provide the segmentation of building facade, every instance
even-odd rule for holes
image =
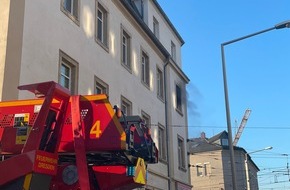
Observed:
[[[226,131],[224,131],[210,138],[206,138],[204,133],[200,138],[190,139],[189,143],[190,161],[191,182],[194,190],[233,190],[232,181],[232,175],[230,161],[230,154],[228,144],[228,135]],[[257,173],[259,169],[252,160],[251,158],[243,148],[239,147],[234,147],[234,150],[236,170],[237,187],[239,190],[243,190],[248,189],[249,185],[251,189],[258,190],[258,182]],[[247,178],[250,181],[247,184]]]
[[[0,0],[0,99],[5,100],[31,98],[30,94],[17,90],[17,86],[25,84],[48,81],[56,81],[70,90],[72,94],[89,94],[104,93],[108,94],[111,104],[120,106],[126,115],[140,115],[151,128],[153,138],[159,150],[159,164],[148,167],[148,183],[145,189],[181,189],[185,190],[191,188],[186,143],[188,136],[187,127],[173,127],[176,126],[187,126],[187,102],[185,96],[185,88],[189,80],[182,70],[181,53],[181,46],[185,43],[156,0],[55,0],[51,1],[43,0],[27,0],[23,1],[13,0]]]

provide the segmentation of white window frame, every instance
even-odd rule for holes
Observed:
[[[210,176],[211,174],[211,164],[209,162],[205,162],[203,166],[204,170],[203,169],[204,175],[205,176]]]
[[[203,164],[201,163],[196,163],[195,167],[196,165],[196,175],[199,177],[203,177],[204,167],[203,169]]]
[[[167,157],[166,140],[166,136],[165,127],[159,123],[158,124],[158,145],[159,157],[160,161],[167,161]]]
[[[128,99],[123,96],[121,96],[121,109],[126,116],[128,116],[132,115],[132,102],[128,100]]]
[[[141,53],[141,78],[142,82],[145,86],[150,87],[150,73],[149,58],[148,54],[143,51]]]
[[[71,79],[72,74],[72,70],[71,66],[63,62],[60,67],[61,67],[60,72],[60,81],[61,85],[69,90],[71,90],[71,83],[72,77]],[[63,72],[63,67],[65,70],[65,72]],[[65,82],[62,82],[63,81]]]
[[[108,44],[109,40],[108,35],[108,10],[98,1],[96,1],[96,21],[95,28],[96,26],[95,32],[95,36],[96,40],[101,46],[107,50],[108,50]],[[99,16],[99,12],[100,12],[102,16],[100,18]],[[99,30],[99,29],[101,25],[101,30]]]
[[[171,42],[171,56],[174,62],[175,61],[176,63],[176,46],[174,42],[172,40]]]
[[[63,12],[64,13],[77,24],[79,25],[79,20],[80,0],[61,0],[61,9]],[[70,9],[69,11],[65,4],[68,3],[70,4]]]
[[[178,135],[177,139],[178,145],[178,168],[181,170],[185,170],[185,150],[184,139],[182,137]]]
[[[141,18],[142,18],[143,21],[144,18],[144,2],[143,1],[145,0],[134,0],[133,2],[135,5]]]
[[[157,67],[156,75],[157,89],[157,93],[158,99],[159,97],[162,101],[164,98],[164,78],[162,70]]]
[[[153,32],[157,39],[158,38],[159,40],[159,23],[157,19],[153,16]]]
[[[142,118],[145,122],[146,127],[151,128],[151,119],[150,115],[145,112],[142,110],[141,112],[141,116]]]
[[[183,95],[183,91],[181,87],[181,85],[177,84],[176,83],[176,88],[175,92],[176,98],[176,103],[175,101],[176,105],[176,110],[180,113],[182,113],[182,103],[183,105],[182,99]]]
[[[62,51],[60,49],[59,56],[59,84],[60,84],[66,88],[72,93],[70,94],[75,94],[77,93],[78,75],[78,63],[73,59]],[[68,76],[63,73],[62,72],[62,67],[64,66],[69,69],[69,74]],[[64,84],[62,84],[62,78],[64,78],[67,80],[69,80],[69,86],[67,86]]]
[[[126,67],[130,72],[131,70],[131,37],[129,33],[122,27],[121,28],[121,61],[122,65]],[[125,38],[125,43],[124,41]]]
[[[94,83],[95,87],[94,88],[94,93],[97,94],[107,94],[105,95],[109,96],[109,85],[107,84],[102,80],[96,76],[93,78],[95,78]]]

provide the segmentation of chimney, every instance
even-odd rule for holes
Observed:
[[[206,139],[206,135],[205,132],[201,132],[200,138],[202,139]]]

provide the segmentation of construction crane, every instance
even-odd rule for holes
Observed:
[[[246,110],[244,114],[243,118],[236,134],[233,142],[233,146],[236,146],[240,138],[244,128],[247,122],[250,115],[251,111],[250,109],[246,109]]]

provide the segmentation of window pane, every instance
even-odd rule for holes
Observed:
[[[70,89],[70,84],[69,79],[62,76],[61,75],[61,79],[60,84],[64,87],[68,89]]]
[[[181,89],[177,84],[176,86],[176,108],[180,110],[181,111],[182,102],[181,95]]]
[[[97,28],[98,26],[97,33],[97,37],[101,42],[103,39],[103,14],[99,9],[98,11],[98,21]]]
[[[150,128],[151,127],[150,124],[151,123],[150,120],[150,116],[146,113],[142,111],[142,119],[144,120],[146,127]]]
[[[158,133],[158,141],[159,147],[158,145],[159,149],[160,157],[163,158],[163,152],[162,149],[163,151],[162,147],[163,145],[162,138],[163,140],[162,133],[162,129],[159,128]]]
[[[145,58],[146,57],[142,56],[142,81],[145,82]]]
[[[102,94],[102,89],[97,86],[95,90],[95,93],[98,94]]]
[[[197,172],[197,176],[203,176],[203,172],[202,171],[203,169],[201,165],[199,164],[196,165]]]
[[[181,166],[182,162],[181,163],[182,158],[181,155],[182,154],[181,149],[181,143],[179,139],[178,140],[178,156],[179,166]]]
[[[122,112],[126,115],[127,115],[127,109],[126,105],[123,104],[121,107]]]
[[[122,95],[121,100],[121,110],[125,113],[123,114],[130,115],[132,114],[132,103],[124,97]]]
[[[99,20],[98,27],[98,32],[97,37],[101,42],[103,40],[102,33],[102,24]]]
[[[178,138],[178,159],[179,167],[184,168],[185,166],[185,161],[184,152],[185,154],[184,149],[184,143],[182,139]]]
[[[171,55],[173,60],[176,61],[176,47],[174,43],[172,41],[171,44]]]
[[[104,86],[101,84],[97,82],[96,81],[95,93],[98,94],[107,94],[107,90],[108,86],[106,86],[108,85]]]
[[[204,164],[204,176],[207,176],[208,174],[207,168],[207,164]]]
[[[122,47],[122,62],[127,65],[127,40],[125,36],[123,36],[122,40],[123,38],[122,42],[123,40]]]
[[[61,67],[61,74],[67,77],[70,77],[70,68],[64,64],[62,64]]]
[[[141,70],[142,74],[141,72],[142,76],[142,80],[145,84],[149,85],[149,60],[147,55],[146,55],[143,51],[141,60],[142,64],[141,62],[142,66],[142,72]]]
[[[146,78],[146,82],[145,80],[146,84],[150,85],[149,84],[149,68],[148,57],[146,57],[145,66],[146,67],[145,70]]]
[[[108,84],[106,84],[103,80],[99,79],[96,75],[95,77],[95,92],[93,93],[98,94],[106,94],[108,95],[109,88]]]
[[[102,30],[103,36],[103,42],[106,46],[108,42],[107,35],[107,26],[108,28],[107,23],[107,14],[108,13],[104,12],[103,21],[103,32]]]
[[[60,52],[60,56],[59,75],[59,84],[70,90],[71,93],[73,94],[77,93],[77,87],[78,81],[77,83],[78,73],[78,63],[70,57],[61,51]]]
[[[122,62],[127,65],[126,56],[126,48],[123,44],[123,49],[122,58]]]
[[[77,19],[78,15],[78,0],[73,0],[73,14]]]
[[[65,87],[69,89],[70,89],[70,72],[71,72],[69,67],[64,64],[62,64],[61,67],[61,71],[60,84]]]
[[[159,76],[158,83],[159,81],[158,86],[158,95],[161,97],[163,97],[162,88],[163,90],[162,86],[162,82],[160,74],[161,75],[159,72]]]
[[[67,11],[71,12],[72,6],[72,2],[71,1],[73,0],[64,0],[64,7]]]
[[[105,8],[99,3],[98,4],[97,8],[96,23],[96,37],[100,42],[106,46],[107,46],[108,41],[107,36],[107,14],[108,14]]]
[[[155,17],[153,17],[153,32],[158,39],[159,37],[159,24]]]
[[[163,128],[161,127],[159,127],[158,130],[158,141],[159,155],[161,159],[166,160],[166,154],[165,139],[165,132]]]
[[[103,21],[103,14],[101,10],[98,10],[98,19],[101,21]]]
[[[161,98],[163,98],[163,77],[162,70],[161,72],[158,68],[157,73],[157,95]]]
[[[122,36],[121,45],[121,60],[124,65],[127,66],[128,69],[131,69],[130,56],[130,38],[129,34],[127,34],[125,30],[122,29],[121,32]]]

